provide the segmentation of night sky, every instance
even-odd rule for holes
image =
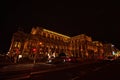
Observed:
[[[25,32],[29,33],[32,27],[37,26],[41,26],[47,29],[66,35],[71,36],[75,36],[81,34],[85,34],[92,37],[93,41],[98,40],[96,41],[100,41],[104,43],[111,43],[115,45],[119,50],[120,48],[120,28],[119,30],[120,24],[120,8],[118,5],[114,5],[116,6],[109,4],[106,8],[105,6],[101,6],[101,4],[95,4],[99,6],[90,7],[89,4],[87,8],[87,6],[80,7],[81,4],[76,2],[42,2],[33,0],[33,1],[16,1],[14,2],[10,0],[11,1],[4,1],[2,4],[1,8],[1,13],[0,17],[1,21],[0,30],[0,52],[4,52],[4,53],[8,51],[11,43],[12,34],[17,31],[18,27],[22,27],[23,28]]]

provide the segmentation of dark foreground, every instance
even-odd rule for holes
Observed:
[[[118,60],[114,60],[116,61],[113,61],[106,65],[102,65],[104,66],[99,69],[95,71],[89,73],[85,75],[82,79],[81,78],[75,79],[77,80],[120,80],[120,61]]]
[[[18,66],[21,68],[23,67],[23,69],[19,70],[20,71],[15,71],[13,70],[12,72],[12,70],[8,72],[5,72],[3,69],[3,73],[0,73],[0,79],[3,80],[9,80],[7,79],[12,80],[119,80],[120,78],[119,73],[120,75],[120,61],[118,60],[114,60],[116,61],[102,61],[93,63],[81,64],[64,64],[50,65],[52,64],[48,65],[44,64],[28,65],[27,67],[25,66]],[[26,67],[26,69],[24,69],[24,67]],[[11,77],[12,76],[14,77]]]
[[[31,76],[30,79],[35,80],[39,80],[37,79],[44,80],[119,80],[120,78],[119,73],[120,75],[120,62],[118,61],[109,61],[111,62],[107,61],[103,61],[103,62],[94,63],[90,64],[80,65],[72,68],[66,69],[55,71],[45,73],[41,74],[36,74]]]

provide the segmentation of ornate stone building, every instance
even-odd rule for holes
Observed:
[[[103,59],[104,55],[104,48],[102,43],[98,41],[93,41],[93,45],[95,46],[94,50],[95,48],[94,53],[94,58],[101,59]]]
[[[114,44],[108,43],[102,45],[104,45],[104,54],[105,58],[107,56],[113,55],[113,52],[115,48],[116,47],[112,45]]]
[[[32,32],[28,34],[23,32],[24,31],[19,31],[13,34],[13,35],[10,48],[9,50],[9,54],[8,55],[15,58],[16,59],[18,59],[18,57],[28,57],[32,59],[39,59],[41,56],[44,57],[48,56],[48,58],[53,57],[55,57],[59,55],[59,53],[64,53],[68,56],[71,57],[75,57],[83,59],[100,59],[100,57],[102,57],[104,52],[102,43],[96,41],[92,41],[92,38],[84,34],[79,35],[72,37],[67,36],[50,30],[45,29],[41,27],[33,27],[31,31]]]

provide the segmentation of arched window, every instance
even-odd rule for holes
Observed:
[[[21,47],[21,43],[16,41],[14,47],[16,47],[20,49]]]

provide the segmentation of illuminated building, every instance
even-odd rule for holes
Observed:
[[[64,52],[67,56],[72,57],[74,57],[84,59],[94,59],[96,56],[98,60],[103,54],[103,47],[102,43],[96,41],[92,41],[92,38],[84,34],[79,35],[72,37],[67,36],[50,30],[45,29],[41,27],[33,27],[30,34],[24,33],[23,31],[19,31],[13,34],[13,35],[10,48],[9,51],[9,56],[14,57],[16,60],[20,54],[22,58],[23,57],[27,57],[26,56],[32,59],[37,60],[41,59],[41,57],[45,57],[48,56],[48,58],[55,57],[59,55],[59,53]]]
[[[105,58],[103,57],[104,51],[103,44],[101,42],[97,41],[93,41],[93,45],[95,45],[96,49],[94,54],[94,58],[101,59]]]
[[[104,43],[104,57],[110,56],[114,56],[115,54],[115,56],[119,54],[117,54],[119,51],[114,45],[110,43],[106,43],[105,45]]]

